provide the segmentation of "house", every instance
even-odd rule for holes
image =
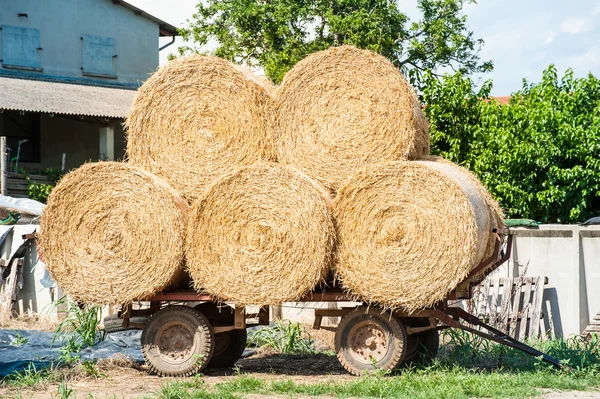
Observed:
[[[175,27],[124,1],[117,0],[0,0],[0,136],[6,136],[12,171],[22,168],[32,174],[49,168],[67,170],[77,167],[87,161],[124,159],[125,151],[125,138],[122,124],[138,88],[159,65],[159,37],[178,35]]]

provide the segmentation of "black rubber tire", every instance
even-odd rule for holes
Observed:
[[[187,377],[198,373],[203,370],[210,361],[214,350],[214,336],[212,327],[206,317],[195,309],[185,306],[168,306],[153,314],[143,331],[141,339],[143,356],[151,371],[161,376],[180,377]],[[169,352],[165,348],[161,348],[158,343],[168,342],[164,345],[176,349]],[[186,345],[187,353],[176,352],[182,345]],[[182,357],[175,360],[174,355]],[[182,343],[182,338],[188,341]],[[177,334],[174,339],[172,334]]]
[[[354,375],[363,375],[374,370],[394,370],[401,364],[406,354],[407,344],[407,336],[406,329],[398,318],[391,316],[389,312],[382,313],[380,309],[373,307],[359,307],[344,316],[338,325],[335,336],[335,347],[338,359],[343,367],[350,373]],[[378,349],[385,351],[378,360],[370,356],[368,360],[362,349],[352,347],[355,342],[361,343],[361,348],[368,348],[369,352],[382,353]],[[385,343],[373,345],[373,332]],[[365,333],[370,333],[371,335],[362,343]]]
[[[116,315],[117,314],[108,316],[103,319],[104,330],[108,333],[130,330],[139,329],[134,327],[124,328],[122,324],[123,320]],[[138,316],[130,318],[130,323],[145,324],[149,321],[149,317],[147,316]]]
[[[246,329],[239,329],[231,331],[215,334],[215,347],[212,358],[206,368],[228,368],[234,365],[241,357],[246,347],[247,339],[247,333]],[[227,305],[219,307],[211,301],[197,305],[195,308],[204,314],[213,326],[234,325],[234,317],[233,308]]]
[[[439,348],[439,330],[431,330],[424,333],[420,334],[420,338],[421,348],[419,352],[419,358],[421,361],[428,362],[434,359],[437,355]]]
[[[416,334],[412,334],[407,336],[407,341],[406,346],[407,344],[406,354],[404,359],[402,363],[407,364],[413,362],[417,360],[420,354],[422,346],[421,341],[420,335]]]

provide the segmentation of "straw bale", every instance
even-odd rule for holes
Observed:
[[[467,176],[478,189],[487,205],[490,211],[490,220],[492,229],[504,228],[505,226],[504,219],[505,221],[505,216],[504,212],[499,204],[484,186],[475,174],[469,170],[439,156],[426,156],[421,160],[442,163],[454,168]],[[486,251],[485,259],[489,257],[493,254],[495,243],[495,239],[494,235],[490,235]]]
[[[183,248],[187,202],[164,181],[149,173],[125,163],[113,162],[88,163],[64,176],[51,194],[41,220],[39,243],[41,258],[60,287],[74,299],[89,303],[108,304],[118,304],[147,299],[168,286],[182,274]]]
[[[335,240],[335,230],[330,201],[326,191],[305,175],[291,167],[270,163],[260,163],[239,170],[220,179],[192,206],[191,215],[188,220],[186,252],[188,270],[197,290],[210,293],[225,301],[231,301],[238,304],[271,305],[297,299],[321,282],[330,268]]]
[[[210,184],[222,175],[258,161],[275,159],[273,124],[273,97],[268,93],[274,89],[259,78],[247,78],[251,71],[245,70],[221,58],[196,55],[171,61],[151,76],[140,88],[129,113],[126,123],[128,134],[127,150],[130,162],[149,171],[166,180],[190,202],[199,197]]]
[[[337,191],[339,185],[357,169],[369,163],[421,158],[429,153],[429,131],[428,124],[414,90],[395,66],[382,56],[367,50],[362,50],[349,46],[340,46],[313,54],[298,63],[287,73],[277,91],[278,155],[280,162],[293,165],[303,171],[333,192]]]
[[[489,207],[476,184],[458,168],[440,162],[417,161],[374,164],[362,169],[344,183],[334,203],[334,210],[338,227],[339,241],[336,274],[345,288],[361,299],[387,307],[412,311],[431,306],[444,299],[484,258],[491,230]]]

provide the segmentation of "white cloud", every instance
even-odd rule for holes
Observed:
[[[585,19],[573,17],[571,16],[565,19],[560,25],[561,32],[572,34],[576,34],[584,31],[586,23]]]
[[[595,6],[592,12],[592,16],[600,16],[600,1],[597,1],[595,4]]]
[[[550,32],[547,37],[545,41],[545,44],[548,45],[552,43],[557,36],[558,34],[558,32]]]

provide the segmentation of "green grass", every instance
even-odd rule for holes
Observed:
[[[209,387],[201,376],[175,381],[168,381],[158,390],[146,397],[154,399],[195,399],[214,398],[237,399],[249,394],[295,396],[331,396],[343,398],[347,397],[432,399],[503,398],[521,398],[541,394],[540,389],[563,390],[582,390],[597,389],[600,385],[600,341],[594,336],[590,341],[579,338],[534,342],[533,345],[570,365],[571,370],[559,370],[537,359],[510,348],[504,347],[462,332],[448,330],[444,332],[443,342],[439,355],[432,363],[408,365],[394,374],[379,370],[367,376],[338,381],[335,376],[325,377],[318,383],[300,383],[289,377],[274,379],[259,378],[249,374],[240,374],[229,380]],[[19,388],[32,387],[50,383],[59,385],[55,397],[67,398],[74,397],[75,393],[66,385],[63,371],[67,368],[37,370],[31,365],[27,370],[17,373],[0,383]],[[94,365],[77,362],[70,367],[80,367],[87,376],[100,376]],[[287,331],[280,342],[295,342],[302,334]],[[322,370],[325,376],[328,370]]]
[[[37,368],[34,364],[30,364],[27,369],[15,373],[5,378],[0,382],[0,386],[5,385],[20,388],[24,388],[35,387],[59,381],[58,375],[55,369],[51,367],[49,368]]]
[[[299,383],[290,378],[276,380],[259,378],[242,374],[227,382],[217,384],[209,389],[201,380],[167,383],[149,398],[162,399],[226,398],[240,398],[247,394],[295,396],[324,396],[345,397],[434,399],[464,399],[476,397],[487,398],[521,398],[541,394],[540,389],[563,390],[582,390],[597,389],[600,385],[600,343],[596,336],[588,341],[577,337],[563,340],[532,342],[534,346],[561,360],[572,367],[571,371],[556,369],[537,358],[460,331],[446,330],[443,335],[444,344],[441,348],[438,358],[428,364],[411,365],[393,374],[383,371],[337,383],[334,376],[325,382],[310,384]]]
[[[248,344],[262,347],[268,347],[281,354],[307,354],[316,353],[315,342],[305,329],[300,323],[291,323],[288,321],[279,321],[273,326],[256,330],[248,336]]]
[[[433,369],[420,369],[406,370],[401,374],[392,376],[376,375],[361,377],[345,382],[336,382],[332,376],[329,381],[313,384],[298,383],[288,378],[276,381],[245,375],[237,377],[230,381],[217,384],[211,389],[201,386],[189,387],[186,382],[170,382],[164,385],[161,390],[148,398],[165,399],[222,398],[240,398],[247,394],[296,396],[300,395],[315,396],[325,395],[339,397],[434,399],[466,399],[475,397],[488,398],[520,398],[538,395],[541,388],[557,390],[587,390],[600,384],[600,377],[595,374],[568,373],[543,370],[535,372],[471,371],[460,368],[446,369],[437,367]]]

